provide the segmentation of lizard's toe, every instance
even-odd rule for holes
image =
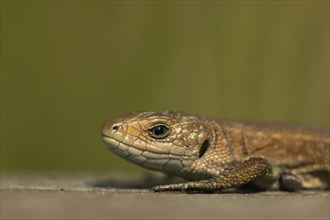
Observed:
[[[160,186],[155,186],[151,188],[150,191],[153,192],[161,192],[162,191]]]

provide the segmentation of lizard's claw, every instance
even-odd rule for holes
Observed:
[[[153,192],[161,192],[161,190],[160,186],[155,186],[151,188],[150,191]]]
[[[210,193],[215,191],[212,189],[207,189],[199,190],[199,188],[189,183],[182,183],[180,184],[175,184],[163,185],[152,187],[150,191],[155,192],[183,192],[190,193],[199,192],[203,192]]]
[[[185,191],[184,186],[187,184],[171,184],[167,185],[163,185],[155,186],[151,188],[151,191],[156,192],[175,192],[180,191],[184,192]]]

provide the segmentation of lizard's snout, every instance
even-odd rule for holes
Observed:
[[[124,120],[120,119],[113,119],[115,120],[110,120],[106,122],[103,126],[101,130],[101,135],[104,136],[109,137],[113,137],[113,132],[118,131],[120,130],[122,126],[122,121]]]

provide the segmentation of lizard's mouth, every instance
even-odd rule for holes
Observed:
[[[117,140],[114,138],[104,135],[102,135],[102,140],[108,147],[112,152],[125,159],[131,162],[133,162],[141,166],[154,170],[166,172],[171,173],[176,173],[185,167],[191,165],[194,161],[187,158],[183,158],[182,155],[176,155],[167,153],[153,152],[146,150],[141,150],[136,147]]]
[[[136,146],[125,143],[125,139],[124,141],[115,140],[117,139],[108,136],[102,135],[102,139],[103,141],[108,147],[111,151],[117,154],[122,157],[126,157],[130,155],[134,157],[142,157],[148,159],[182,159],[180,155],[171,154],[163,152],[158,152],[160,151],[154,150],[157,148],[150,146],[152,145],[147,145],[145,150],[140,149]]]
[[[112,150],[118,148],[120,144],[121,143],[113,138],[106,136],[103,135],[102,138],[103,141],[110,150]]]
[[[119,141],[113,138],[103,135],[102,138],[103,141],[107,146],[110,150],[121,157],[134,162],[137,163],[141,163],[145,161],[144,157],[142,156],[143,152],[143,151],[138,149],[134,147]]]

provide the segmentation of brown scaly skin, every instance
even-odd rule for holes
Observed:
[[[329,130],[324,130],[303,126],[268,123],[257,123],[234,121],[224,121],[214,120],[178,112],[168,112],[159,113],[153,112],[134,113],[106,122],[102,129],[102,137],[104,141],[113,152],[127,160],[152,170],[161,171],[168,174],[180,176],[190,181],[185,183],[157,186],[151,189],[156,192],[169,191],[183,191],[212,192],[225,189],[239,187],[247,185],[254,186],[258,189],[278,188],[283,190],[294,191],[301,189],[328,189],[330,185],[330,163]]]

